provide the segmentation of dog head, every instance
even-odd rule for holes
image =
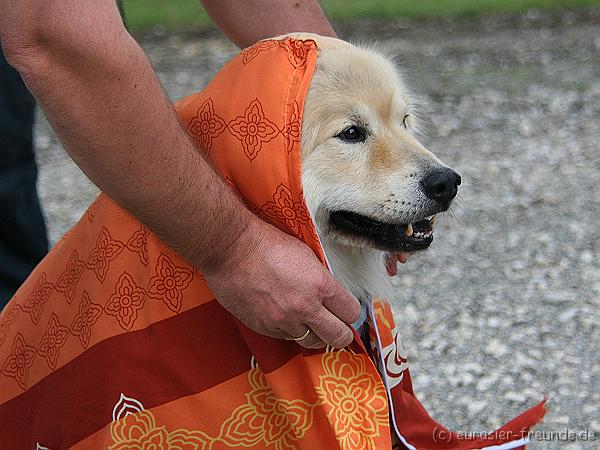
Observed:
[[[305,103],[302,133],[302,178],[305,200],[321,238],[356,246],[371,247],[391,252],[411,252],[428,248],[433,239],[432,228],[436,214],[448,209],[461,181],[460,176],[419,143],[414,134],[416,124],[414,106],[395,66],[389,59],[373,50],[355,47],[341,41],[316,37],[320,53]]]

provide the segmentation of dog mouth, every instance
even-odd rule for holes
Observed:
[[[395,223],[385,222],[350,211],[334,211],[329,213],[329,221],[334,230],[344,235],[365,240],[373,247],[390,252],[414,252],[426,249],[430,246],[433,240],[433,226],[435,222],[435,216],[430,216],[411,223]]]

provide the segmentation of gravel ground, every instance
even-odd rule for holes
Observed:
[[[552,14],[533,11],[521,16],[494,16],[478,19],[378,22],[361,22],[339,28],[343,36],[359,41],[376,42],[396,57],[423,103],[429,133],[422,141],[463,176],[458,207],[437,226],[434,248],[403,267],[398,280],[402,301],[398,306],[416,390],[434,417],[452,428],[464,431],[491,430],[548,394],[551,408],[539,430],[557,432],[568,430],[595,433],[597,442],[533,440],[532,449],[562,449],[597,448],[600,441],[600,313],[600,302],[599,185],[600,159],[600,11]],[[160,31],[139,38],[173,100],[201,88],[215,71],[232,55],[235,49],[216,33],[168,35]],[[36,135],[40,164],[40,189],[53,243],[76,221],[97,191],[66,157],[42,116]]]

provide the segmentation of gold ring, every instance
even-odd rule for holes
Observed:
[[[292,340],[297,341],[301,341],[307,338],[311,332],[310,327],[303,335],[297,338],[292,337]]]

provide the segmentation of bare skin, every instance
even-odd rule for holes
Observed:
[[[313,332],[299,344],[309,348],[346,346],[353,340],[350,325],[359,317],[359,302],[340,286],[305,245],[252,215],[200,154],[181,127],[145,55],[124,28],[113,0],[82,2],[78,0],[0,0],[0,39],[8,60],[19,72],[38,101],[67,152],[93,182],[204,273],[219,302],[246,325],[257,332],[278,338],[303,335],[308,326]],[[211,0],[204,3],[217,24],[241,47],[265,37],[300,30],[332,35],[333,31],[316,1],[290,2],[262,0],[248,2]]]
[[[237,45],[241,48],[248,46],[259,40],[293,32],[311,32],[326,36],[336,37],[335,31],[323,13],[318,1],[305,1],[244,0],[200,0],[207,12],[218,27]]]

